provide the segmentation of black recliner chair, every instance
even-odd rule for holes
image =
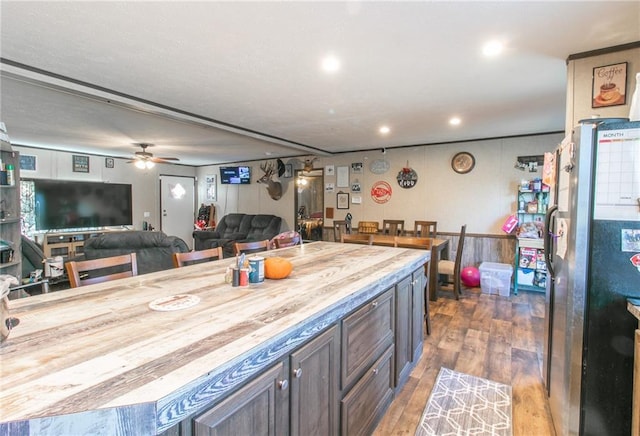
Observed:
[[[244,242],[266,240],[270,240],[280,233],[282,219],[276,215],[231,213],[222,217],[214,231],[196,231],[193,233],[195,250],[222,247],[223,251],[224,257],[230,257],[234,255],[234,246],[235,242]]]
[[[31,272],[35,271],[37,269],[43,270],[45,257],[41,246],[24,235],[21,235],[22,267],[22,278],[28,278]]]

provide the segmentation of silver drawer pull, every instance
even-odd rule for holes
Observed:
[[[286,380],[282,380],[279,382],[279,386],[280,390],[286,390],[288,387],[288,380],[284,379]]]
[[[378,374],[379,370],[378,368],[374,368],[372,372],[374,373],[372,374]]]
[[[293,372],[294,376],[294,377],[299,378],[302,376],[302,368],[298,368]]]
[[[373,301],[371,304],[372,307],[375,308],[378,306],[378,302],[377,301]]]

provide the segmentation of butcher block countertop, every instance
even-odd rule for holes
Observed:
[[[23,425],[32,433],[38,433],[33,429],[57,428],[56,432],[74,432],[79,421],[91,422],[109,434],[128,420],[136,422],[127,428],[150,434],[163,431],[224,395],[353,310],[410,274],[429,260],[429,251],[325,242],[314,243],[261,253],[264,257],[277,256],[288,258],[294,265],[293,273],[285,280],[267,280],[263,283],[246,287],[234,287],[224,282],[224,271],[236,260],[228,259],[10,301],[11,316],[20,320],[0,349],[0,432]],[[196,306],[173,311],[152,311],[148,305],[155,299],[183,294],[200,297]]]

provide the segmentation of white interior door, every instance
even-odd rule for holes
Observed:
[[[177,236],[184,240],[191,250],[193,247],[193,242],[192,233],[194,228],[195,216],[195,178],[191,177],[175,176],[160,176],[161,214],[161,219],[160,223],[161,231],[170,236]]]

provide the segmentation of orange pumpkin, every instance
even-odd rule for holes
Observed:
[[[264,266],[264,273],[266,278],[271,279],[282,279],[287,277],[291,273],[293,266],[291,262],[284,258],[280,257],[269,257],[265,259]]]

